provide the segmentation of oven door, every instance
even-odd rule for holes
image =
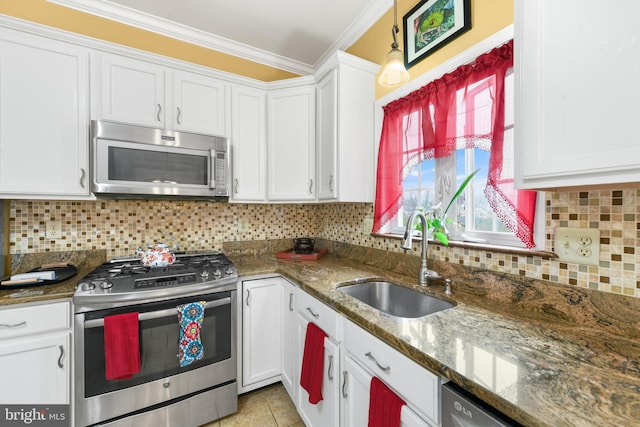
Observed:
[[[77,425],[87,425],[125,415],[154,405],[172,403],[187,395],[235,382],[236,376],[236,315],[235,290],[207,295],[82,313],[75,316],[76,338],[76,407]],[[137,311],[139,320],[140,354],[141,370],[129,379],[107,380],[105,374],[104,320],[106,316]],[[195,301],[205,301],[205,311],[200,335],[204,350],[203,358],[184,367],[180,366],[178,355],[180,330],[176,306]]]

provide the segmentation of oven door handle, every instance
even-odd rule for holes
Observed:
[[[176,308],[170,308],[157,311],[140,313],[138,317],[139,321],[155,319],[174,315],[177,316],[177,312]],[[204,305],[205,309],[231,304],[231,298],[229,297],[206,302]],[[104,327],[104,318],[98,318],[85,321],[84,326],[85,329],[101,327]]]

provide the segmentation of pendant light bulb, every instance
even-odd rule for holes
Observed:
[[[409,80],[410,76],[404,65],[403,53],[397,48],[392,48],[387,55],[386,63],[383,66],[383,70],[378,80],[379,84],[386,87],[391,87],[400,85],[405,83]]]
[[[382,71],[378,79],[379,84],[386,87],[391,87],[400,85],[405,83],[409,80],[410,76],[404,65],[404,57],[402,51],[398,49],[397,36],[399,29],[397,25],[397,1],[394,0],[394,24],[392,28],[392,34],[393,42],[391,45],[391,49],[387,55],[386,61],[382,66]]]

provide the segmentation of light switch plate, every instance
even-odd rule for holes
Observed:
[[[600,241],[600,233],[598,229],[588,228],[580,228],[556,227],[554,235],[554,251],[559,257],[559,261],[590,265],[599,265]]]

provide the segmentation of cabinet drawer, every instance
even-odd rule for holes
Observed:
[[[338,313],[328,306],[308,294],[304,292],[299,292],[296,296],[297,299],[296,304],[298,313],[299,312],[308,320],[314,323],[319,327],[327,334],[335,340],[339,342],[340,338],[338,335],[338,327],[339,317]]]
[[[61,302],[57,303],[38,305],[32,305],[0,309],[0,338],[13,337],[61,329],[70,328],[70,302]]]
[[[439,417],[439,378],[435,375],[411,360],[390,346],[348,320],[344,323],[344,341],[346,350],[362,365],[383,381],[398,393],[410,407],[435,426]]]

